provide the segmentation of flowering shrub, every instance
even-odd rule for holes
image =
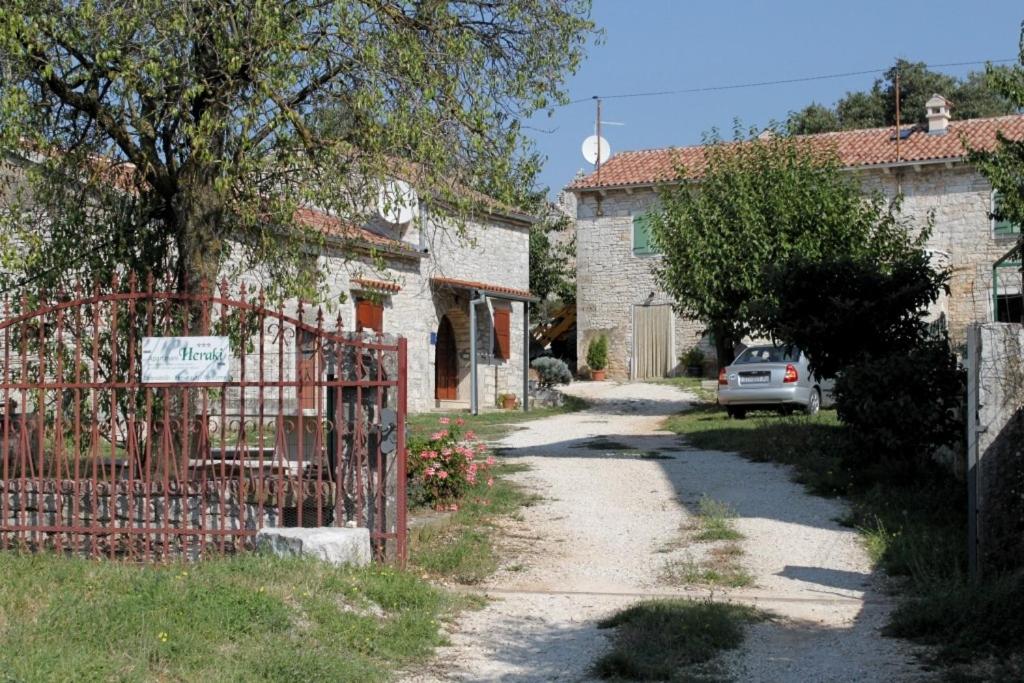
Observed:
[[[410,440],[408,471],[410,494],[414,504],[422,504],[457,509],[457,501],[471,488],[479,483],[493,484],[489,471],[495,462],[493,456],[487,455],[487,447],[476,438],[472,431],[463,432],[464,420],[440,417],[438,430],[426,438],[414,438]]]

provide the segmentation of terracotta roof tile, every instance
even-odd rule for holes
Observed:
[[[392,292],[397,292],[401,290],[401,286],[398,282],[371,279],[365,278],[353,278],[351,282],[359,287],[368,290]]]
[[[530,299],[535,298],[533,294],[527,290],[523,290],[504,286],[472,281],[441,277],[432,277],[430,281],[435,286],[456,288],[461,289],[475,289],[483,291],[487,293],[500,295],[505,294],[519,298]]]
[[[315,209],[307,208],[300,208],[295,211],[295,221],[328,235],[348,239],[375,247],[385,248],[393,252],[405,253],[413,256],[420,255],[412,246],[404,242],[381,235],[370,230],[345,221],[337,217]]]
[[[965,155],[964,140],[971,148],[989,150],[995,147],[998,131],[1011,140],[1024,139],[1024,114],[991,118],[951,121],[944,135],[932,135],[925,130],[913,129],[909,136],[899,141],[899,154],[897,158],[893,127],[854,130],[803,136],[799,138],[823,149],[832,149],[846,167],[868,167],[878,165],[949,160],[958,160]],[[691,177],[700,178],[706,163],[704,145],[618,153],[601,166],[599,180],[596,172],[575,181],[567,187],[574,190],[653,184],[673,180],[681,163]]]

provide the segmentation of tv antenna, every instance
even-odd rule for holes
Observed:
[[[408,223],[418,214],[419,206],[417,193],[407,182],[400,180],[388,180],[382,184],[379,190],[377,201],[377,210],[382,219],[392,224],[397,225]]]
[[[601,117],[602,105],[600,97],[594,96],[596,104],[596,113],[594,129],[595,133],[584,140],[581,149],[584,159],[595,166],[598,182],[600,178],[600,167],[611,155],[610,145],[606,139],[602,137],[602,125],[612,125],[623,126],[625,123],[610,121],[603,121]]]

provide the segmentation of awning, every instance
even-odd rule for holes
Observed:
[[[366,290],[382,292],[389,292],[394,293],[401,290],[401,286],[398,282],[371,279],[365,278],[354,278],[350,281],[354,287]]]
[[[474,290],[491,297],[496,298],[519,301],[535,302],[541,300],[527,290],[522,290],[501,285],[497,285],[474,281],[440,277],[434,277],[429,280],[434,287],[459,289]]]

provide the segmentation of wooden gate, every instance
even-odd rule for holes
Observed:
[[[340,317],[327,326],[323,309],[297,306],[269,308],[262,291],[248,292],[243,284],[233,295],[225,282],[192,294],[157,288],[152,278],[140,289],[132,276],[127,284],[5,302],[0,330],[0,549],[23,548],[144,560],[193,558],[251,548],[257,531],[265,526],[368,526],[376,556],[404,559],[406,553],[405,440],[406,341],[380,335],[344,333]],[[182,349],[200,337],[215,337],[230,350],[212,381],[183,372],[175,376],[142,377],[144,338],[168,348],[182,338]]]

